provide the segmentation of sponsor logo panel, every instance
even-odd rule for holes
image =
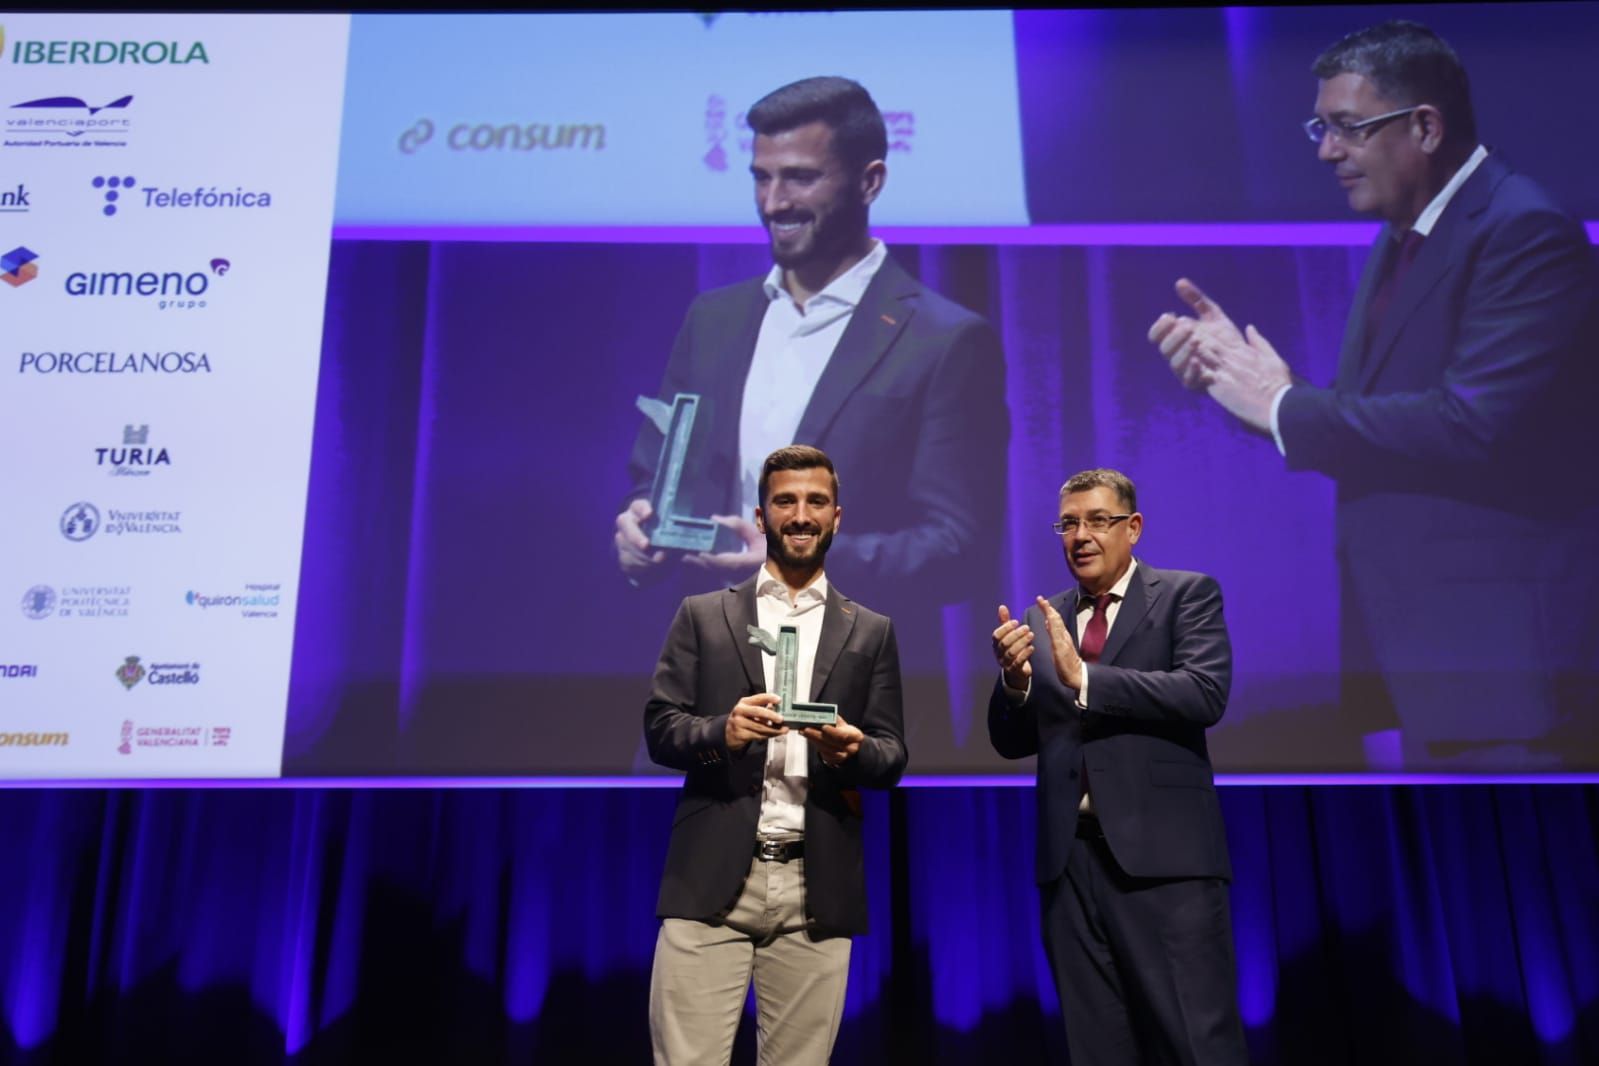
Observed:
[[[99,508],[89,501],[79,501],[72,504],[62,513],[59,523],[61,533],[67,540],[80,543],[91,539],[98,535],[139,537],[174,536],[182,534],[182,510],[150,509],[136,510],[107,507],[103,522]]]
[[[148,424],[136,425],[130,423],[123,427],[121,446],[112,445],[95,447],[96,467],[109,471],[109,475],[123,477],[148,477],[154,470],[171,466],[172,458],[169,449],[163,446],[152,446],[150,442],[150,428]]]
[[[141,749],[165,750],[191,748],[221,748],[229,746],[234,728],[230,725],[142,725],[132,719],[126,719],[122,722],[116,751],[122,755],[131,755]]]
[[[190,606],[207,612],[220,609],[228,613],[237,612],[241,617],[261,619],[277,617],[282,597],[280,583],[245,583],[238,592],[202,592],[190,589],[185,595],[184,601]]]
[[[195,686],[201,684],[201,664],[197,662],[170,661],[145,663],[139,655],[128,655],[114,673],[117,680],[130,693],[142,683],[159,688],[171,686]]]
[[[133,595],[131,586],[119,585],[62,585],[59,590],[53,586],[40,584],[30,587],[22,596],[21,609],[25,617],[38,622],[50,618],[73,620],[109,618],[127,618],[132,608]]]

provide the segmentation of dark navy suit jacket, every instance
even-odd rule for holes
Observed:
[[[1086,765],[1094,809],[1115,859],[1126,872],[1136,877],[1232,877],[1225,835],[1204,733],[1224,715],[1231,678],[1231,651],[1218,583],[1204,574],[1152,568],[1139,563],[1097,663],[1089,665],[1088,710],[1076,708],[1077,693],[1062,686],[1054,668],[1047,629],[1036,603],[1024,617],[1036,636],[1030,697],[1020,706],[1012,706],[998,681],[987,709],[992,746],[1007,759],[1037,754],[1038,835],[1036,875],[1041,885],[1061,876],[1073,845]],[[1076,640],[1077,588],[1050,598]]]
[[[1599,444],[1599,278],[1586,233],[1536,185],[1490,154],[1441,215],[1366,345],[1368,305],[1397,245],[1386,226],[1368,262],[1349,318],[1333,388],[1295,387],[1284,396],[1278,416],[1289,468],[1321,471],[1337,480],[1337,548],[1355,600],[1343,609],[1360,613],[1404,727],[1430,740],[1542,737],[1557,725],[1553,687],[1568,689],[1576,674],[1592,668],[1599,554],[1595,517],[1599,483],[1587,469]]]

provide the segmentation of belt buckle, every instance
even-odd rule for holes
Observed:
[[[787,842],[771,840],[761,840],[759,846],[759,857],[761,861],[787,862]]]

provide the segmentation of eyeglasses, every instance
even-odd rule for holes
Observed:
[[[1302,128],[1311,142],[1319,146],[1324,138],[1330,135],[1335,141],[1346,143],[1365,143],[1383,124],[1418,110],[1421,105],[1416,105],[1351,123],[1336,121],[1331,122],[1315,116],[1302,124]]]
[[[1097,514],[1082,520],[1072,517],[1063,518],[1053,523],[1051,527],[1056,534],[1067,535],[1076,533],[1080,527],[1086,527],[1090,532],[1103,533],[1107,531],[1116,523],[1131,517],[1130,513],[1113,515]]]

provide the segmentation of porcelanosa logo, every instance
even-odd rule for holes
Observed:
[[[120,352],[105,351],[59,352],[39,352],[23,351],[20,358],[19,373],[77,377],[118,374],[162,376],[169,375],[209,374],[212,370],[208,353],[171,351]]]
[[[168,449],[164,447],[153,447],[149,445],[150,428],[148,424],[140,425],[126,424],[123,429],[121,447],[105,446],[94,448],[97,466],[108,469],[112,476],[148,476],[155,468],[172,465]]]
[[[197,209],[201,210],[270,208],[272,204],[271,192],[236,186],[198,185],[193,187],[163,186],[157,184],[139,185],[135,177],[128,175],[96,175],[89,184],[100,193],[100,213],[109,218],[131,205],[151,209]]]
[[[115,98],[66,96],[39,97],[10,104],[4,120],[4,140],[0,144],[8,148],[84,149],[93,148],[126,148],[132,132],[132,121],[127,112],[134,99],[131,94]]]
[[[137,270],[73,271],[66,276],[63,287],[68,297],[103,299],[133,299],[153,303],[161,310],[174,311],[199,310],[208,307],[208,299],[215,282],[227,275],[232,265],[227,258],[210,259],[208,269],[180,270]]]

